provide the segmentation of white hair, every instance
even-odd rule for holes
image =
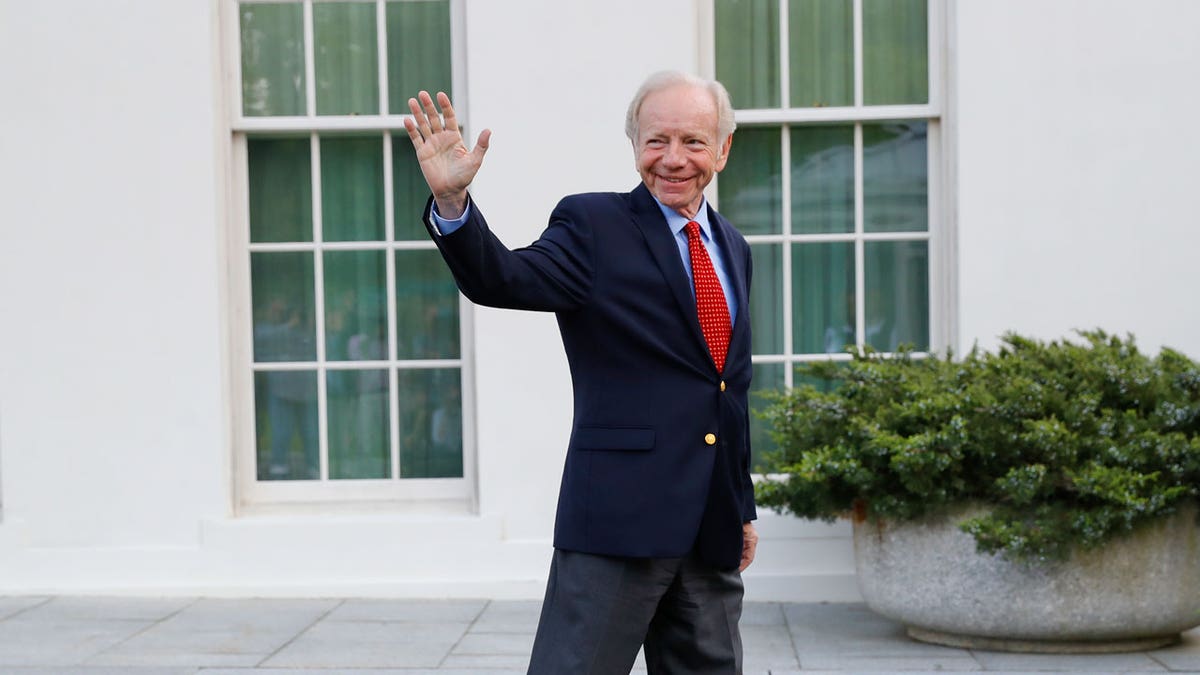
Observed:
[[[636,147],[638,138],[640,110],[644,101],[650,94],[679,85],[688,85],[703,89],[710,93],[718,109],[718,143],[723,143],[736,128],[733,109],[728,91],[719,81],[706,79],[680,71],[660,71],[649,76],[638,89],[627,110],[625,125],[625,133]]]

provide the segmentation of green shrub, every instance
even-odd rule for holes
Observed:
[[[983,552],[999,552],[1013,559],[1063,559],[1076,546],[1091,548],[1140,524],[1173,512],[1182,501],[1200,498],[1200,364],[1169,348],[1153,358],[1138,352],[1132,337],[1123,340],[1098,331],[1082,332],[1083,345],[1067,341],[1042,342],[1009,333],[997,354],[974,351],[962,359],[900,355],[887,358],[868,352],[855,354],[851,362],[821,362],[799,367],[800,374],[837,383],[828,393],[806,385],[777,396],[764,414],[780,449],[767,460],[780,474],[758,484],[758,503],[803,517],[830,520],[856,509],[871,518],[912,519],[963,504],[984,504],[987,513],[960,524]]]

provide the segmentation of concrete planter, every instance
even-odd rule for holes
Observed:
[[[958,647],[1037,652],[1111,652],[1150,649],[1178,641],[1180,633],[1200,624],[1200,529],[1194,504],[1177,513],[1096,550],[1075,554],[1068,562],[1053,564],[1012,563],[998,556],[977,554],[974,539],[956,526],[973,512],[966,508],[942,517],[902,523],[855,519],[854,528],[858,581],[866,603],[877,613],[905,624],[911,638]]]

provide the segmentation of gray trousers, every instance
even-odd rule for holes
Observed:
[[[628,675],[643,644],[649,675],[740,675],[742,671],[742,648],[738,625],[742,609],[743,587],[740,572],[715,570],[694,557],[645,559],[601,556],[555,549],[528,673],[531,675]]]

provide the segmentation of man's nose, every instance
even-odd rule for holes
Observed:
[[[664,163],[668,166],[675,167],[682,167],[685,163],[685,158],[684,149],[680,143],[676,142],[671,142],[668,146],[663,158]]]

